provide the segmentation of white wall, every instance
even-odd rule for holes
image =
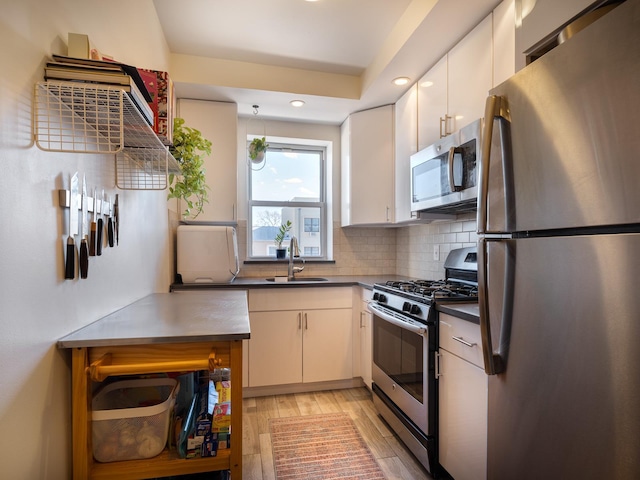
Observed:
[[[67,32],[87,33],[98,48],[124,62],[143,67],[167,69],[168,53],[151,0],[32,0],[4,1],[0,18],[0,56],[2,67],[0,75],[0,201],[0,323],[0,452],[1,477],[15,479],[67,479],[71,474],[69,352],[56,349],[57,339],[107,314],[155,291],[167,291],[170,280],[168,218],[166,192],[120,191],[121,230],[119,246],[91,259],[88,280],[65,280],[63,272],[66,213],[58,206],[56,189],[68,187],[70,173],[86,174],[88,184],[115,194],[113,156],[51,153],[41,151],[33,144],[31,124],[32,95],[34,83],[42,79],[44,62],[51,53],[66,54]]]

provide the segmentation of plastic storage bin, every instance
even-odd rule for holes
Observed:
[[[151,458],[161,453],[167,441],[168,430],[177,392],[177,381],[168,377],[119,381],[107,385],[95,395],[92,404],[92,434],[93,456],[98,462],[109,462],[126,460]]]

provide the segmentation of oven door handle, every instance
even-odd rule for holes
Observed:
[[[391,312],[382,307],[372,303],[369,303],[367,307],[370,311],[381,319],[387,322],[409,331],[417,334],[422,336],[426,335],[427,331],[427,327],[421,327],[408,322],[402,320],[393,315],[393,312]]]

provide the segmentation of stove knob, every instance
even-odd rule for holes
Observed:
[[[419,315],[421,312],[421,310],[419,306],[417,305],[412,305],[410,311],[411,314],[415,315]]]
[[[402,307],[402,311],[405,312],[410,312],[411,306],[412,305],[408,302],[404,302]]]
[[[379,299],[380,294],[376,292],[377,293],[374,293],[372,298],[374,301],[378,301]]]
[[[378,301],[381,303],[386,303],[387,301],[387,297],[383,294],[379,294]]]

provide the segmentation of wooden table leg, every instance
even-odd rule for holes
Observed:
[[[73,348],[72,353],[72,439],[73,448],[72,452],[73,480],[83,480],[89,478],[89,472],[92,461],[92,454],[89,450],[89,394],[89,384],[86,369],[88,366],[88,353],[86,348]]]
[[[243,435],[242,416],[242,363],[243,359],[242,348],[243,344],[242,340],[231,341],[230,361],[231,375],[231,394],[232,404],[231,427],[231,445],[230,464],[231,480],[242,480],[242,439]]]

